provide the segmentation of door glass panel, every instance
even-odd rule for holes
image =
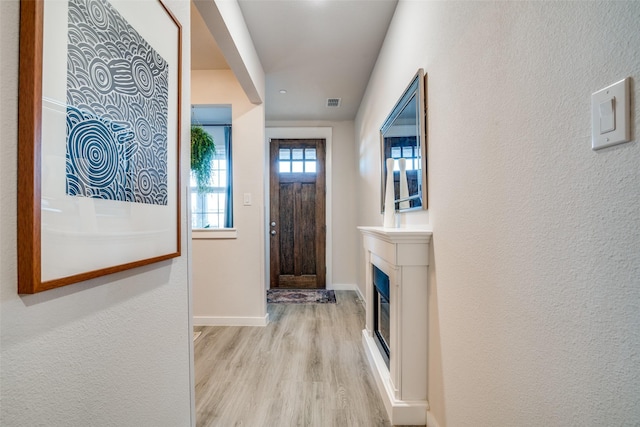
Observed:
[[[316,149],[314,148],[308,148],[306,149],[305,150],[305,172],[308,173],[316,173]]]
[[[316,149],[314,148],[307,148],[305,151],[305,159],[308,160],[315,160],[316,158]]]
[[[292,172],[295,173],[301,173],[304,171],[303,168],[304,162],[300,161],[293,161],[292,164]]]
[[[305,172],[308,173],[316,173],[316,162],[314,161],[306,161],[305,164]]]
[[[292,149],[292,158],[295,160],[301,160],[303,159],[304,151],[302,148],[296,148]]]
[[[317,173],[317,155],[316,148],[280,148],[278,156],[278,168],[280,173]]]
[[[279,164],[279,172],[282,173],[291,173],[291,163],[287,161],[280,161]]]
[[[279,159],[282,160],[289,160],[290,158],[290,149],[286,148],[281,148],[279,151]]]

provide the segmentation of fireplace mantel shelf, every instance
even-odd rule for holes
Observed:
[[[391,243],[398,243],[412,241],[423,241],[428,244],[432,236],[432,232],[430,229],[416,228],[390,228],[371,226],[359,226],[358,228],[362,234],[375,236],[378,238]]]
[[[363,344],[387,412],[393,425],[425,425],[429,406],[427,399],[427,326],[429,246],[433,231],[423,228],[391,228],[358,226],[363,236],[365,252],[366,284],[366,327],[363,331]],[[390,337],[390,354],[388,367],[381,354],[374,337],[374,287],[372,277],[373,265],[389,277]]]

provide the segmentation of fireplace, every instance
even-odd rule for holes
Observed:
[[[390,345],[390,305],[389,282],[389,276],[373,264],[372,281],[373,279],[373,330],[377,346],[380,350],[381,355],[385,361],[387,367],[389,367]]]
[[[366,324],[363,333],[363,345],[386,410],[393,425],[425,425],[429,408],[427,398],[427,337],[428,280],[429,246],[432,232],[428,230],[373,227],[358,227],[363,236],[365,252]]]

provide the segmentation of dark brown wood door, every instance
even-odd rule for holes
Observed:
[[[272,139],[270,143],[270,213],[269,228],[270,238],[270,288],[291,288],[295,289],[310,288],[321,289],[326,287],[326,272],[325,255],[326,247],[325,200],[325,140],[319,139],[308,140]]]

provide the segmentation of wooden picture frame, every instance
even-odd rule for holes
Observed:
[[[18,161],[18,294],[31,294],[180,256],[180,145],[182,41],[182,26],[162,1],[129,2],[121,0],[21,0]]]

